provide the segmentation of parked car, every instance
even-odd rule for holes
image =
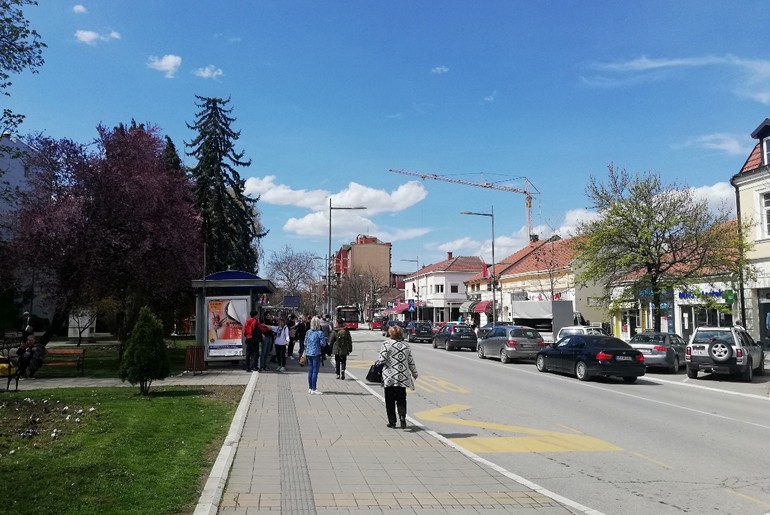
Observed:
[[[569,335],[581,334],[585,334],[606,335],[606,334],[602,328],[593,326],[565,326],[560,329],[555,337],[554,342],[558,342],[562,338]]]
[[[384,336],[388,336],[388,331],[393,325],[397,325],[403,328],[404,326],[404,322],[399,320],[390,320],[385,323],[382,334]]]
[[[621,377],[626,383],[632,383],[645,374],[645,359],[642,353],[621,340],[611,336],[591,334],[577,334],[567,336],[561,339],[552,347],[541,350],[537,353],[536,362],[537,369],[542,372],[556,371],[574,374],[580,381],[586,381],[595,376],[614,376]]]
[[[759,375],[764,375],[764,352],[761,346],[755,342],[746,330],[741,327],[704,327],[696,327],[685,350],[685,358],[687,365],[687,374],[689,378],[696,379],[699,371],[721,374],[741,374],[742,379],[748,382],[752,382],[754,374]]]
[[[475,351],[477,343],[477,338],[472,328],[466,324],[448,323],[443,327],[432,338],[433,348],[441,347],[448,351],[465,348]]]
[[[383,317],[374,317],[370,323],[370,330],[383,330],[385,324],[387,320],[387,318]]]
[[[480,327],[478,331],[478,338],[480,339],[485,338],[487,334],[493,327],[508,326],[514,325],[510,322],[497,321],[495,322],[490,322]]]
[[[645,331],[634,335],[629,342],[630,346],[640,351],[645,356],[645,362],[647,367],[662,367],[667,369],[673,373],[677,373],[681,365],[685,365],[685,351],[687,343],[683,338],[676,334],[663,332]]]
[[[524,326],[507,325],[490,328],[485,337],[478,340],[477,347],[478,358],[483,359],[489,357],[498,357],[503,364],[515,360],[535,358],[539,350],[545,349],[545,343],[539,332],[534,329]]]
[[[410,321],[405,328],[405,335],[408,342],[421,342],[419,341],[430,343],[433,338],[433,334],[431,326],[429,323],[422,321]]]

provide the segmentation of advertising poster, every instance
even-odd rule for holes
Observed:
[[[212,297],[207,299],[207,345],[209,357],[243,357],[243,326],[248,317],[249,302],[248,297],[240,298],[230,298]]]

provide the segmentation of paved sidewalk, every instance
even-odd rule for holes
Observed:
[[[387,428],[384,406],[377,394],[382,391],[378,385],[370,389],[350,376],[346,381],[336,380],[326,364],[319,376],[319,388],[325,395],[308,395],[306,370],[292,367],[284,375],[273,372],[254,374],[234,425],[243,423],[242,432],[235,443],[237,450],[231,451],[226,440],[223,451],[231,466],[220,463],[220,472],[213,471],[196,513],[249,514],[261,513],[308,514],[355,514],[524,513],[555,514],[591,512],[585,508],[553,495],[533,490],[502,471],[496,471],[482,460],[468,456],[434,433],[409,421],[408,430]],[[223,486],[221,500],[215,498]]]

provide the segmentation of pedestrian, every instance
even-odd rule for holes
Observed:
[[[270,328],[275,335],[274,340],[275,354],[276,352],[277,370],[279,372],[285,372],[286,358],[286,352],[289,339],[289,331],[286,319],[281,318],[277,326],[270,326]]]
[[[246,346],[246,371],[251,372],[254,370],[259,370],[260,343],[262,345],[264,340],[263,335],[268,329],[261,324],[257,319],[258,312],[255,310],[250,311],[250,318],[244,323],[244,334]]]
[[[23,317],[21,327],[21,335],[20,342],[23,343],[27,341],[27,337],[33,334],[34,330],[31,324],[31,316],[29,312],[26,311],[23,313]]]
[[[330,343],[332,347],[332,353],[335,358],[335,366],[336,378],[343,380],[345,379],[346,364],[347,356],[352,353],[352,338],[349,330],[345,327],[342,319],[337,319],[337,329],[332,333]]]
[[[293,353],[296,340],[296,331],[298,323],[294,314],[291,314],[287,323],[287,325],[289,332],[289,342],[287,352],[287,357],[293,361],[294,357]]]
[[[274,340],[273,333],[269,328],[270,323],[269,318],[265,316],[263,325],[268,329],[263,335],[262,347],[260,353],[260,371],[265,371],[269,370],[268,363],[272,349]]]
[[[309,317],[306,315],[301,315],[299,323],[297,324],[295,340],[299,342],[299,351],[298,349],[299,356],[302,356],[305,350],[304,339],[309,327]]]
[[[403,341],[403,332],[400,326],[394,325],[389,330],[389,339],[384,342],[380,350],[379,361],[383,364],[382,371],[386,411],[388,422],[387,427],[396,428],[396,410],[398,413],[401,428],[406,429],[406,414],[407,410],[406,393],[406,387],[414,388],[414,381],[419,376],[408,343]]]
[[[333,328],[328,316],[327,314],[321,322],[321,329],[323,332],[327,342],[330,340],[331,335]],[[321,353],[321,365],[324,366],[325,364],[325,359],[328,352],[331,352],[331,349],[327,349]]]
[[[42,367],[46,351],[45,346],[37,344],[33,335],[29,335],[16,351],[19,358],[19,373],[22,378],[34,378],[36,371]]]
[[[327,346],[328,342],[321,328],[321,319],[315,315],[310,322],[310,328],[305,337],[305,354],[307,359],[308,369],[308,384],[309,388],[308,393],[320,395],[323,393],[317,390],[317,380],[323,348]]]

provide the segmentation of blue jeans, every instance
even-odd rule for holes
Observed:
[[[309,389],[313,390],[317,390],[317,379],[320,367],[321,356],[320,355],[316,356],[307,356],[308,376],[308,381]]]
[[[268,358],[269,359],[273,344],[273,339],[266,336],[263,340],[262,345],[260,357],[260,369],[267,369]]]

